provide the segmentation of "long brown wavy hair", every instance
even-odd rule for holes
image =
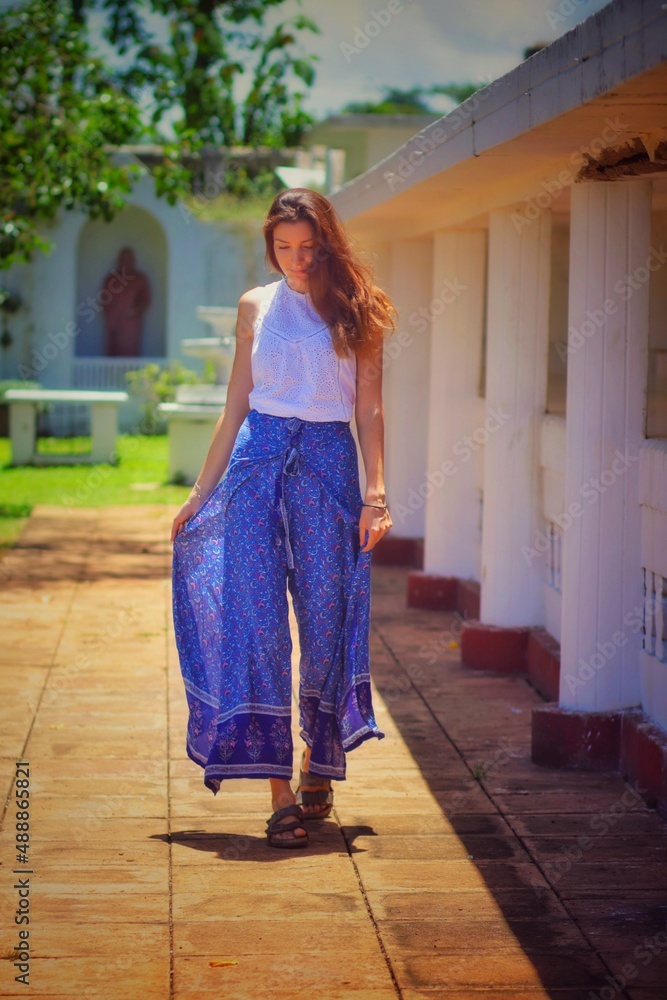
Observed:
[[[273,232],[279,223],[309,222],[313,228],[316,247],[308,275],[308,292],[314,307],[330,328],[333,346],[338,356],[349,357],[354,352],[359,360],[368,358],[387,331],[395,332],[398,313],[386,293],[376,285],[373,269],[355,250],[332,204],[322,194],[306,188],[296,187],[280,192],[273,200],[263,226],[266,249],[266,263],[282,274],[273,246]]]

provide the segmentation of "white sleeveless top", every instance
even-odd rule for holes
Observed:
[[[259,311],[253,328],[254,338],[251,353],[251,369],[254,386],[249,395],[249,407],[265,413],[314,421],[344,420],[349,422],[353,416],[356,390],[356,355],[342,359],[335,353],[329,328],[314,307],[308,293],[301,293],[291,289],[284,277],[265,286]]]

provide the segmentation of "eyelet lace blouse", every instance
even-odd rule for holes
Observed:
[[[291,289],[284,277],[265,286],[262,301],[254,326],[254,338],[251,353],[251,370],[254,386],[249,395],[249,406],[259,412],[314,421],[351,420],[354,409],[356,386],[356,355],[342,359],[335,353],[328,326],[315,309],[308,293],[301,293]]]

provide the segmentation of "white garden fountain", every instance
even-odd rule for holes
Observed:
[[[224,408],[235,349],[234,332],[237,314],[237,308],[199,306],[197,310],[197,317],[211,324],[216,336],[183,340],[181,346],[183,354],[213,363],[215,371],[215,384],[177,385],[175,402],[159,404],[157,411],[167,419],[169,443],[169,479],[191,485],[195,481],[206,456],[216,424]]]

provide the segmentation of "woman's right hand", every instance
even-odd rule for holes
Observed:
[[[184,527],[186,523],[202,506],[204,500],[193,494],[185,501],[173,520],[170,540],[173,542],[177,536]]]

